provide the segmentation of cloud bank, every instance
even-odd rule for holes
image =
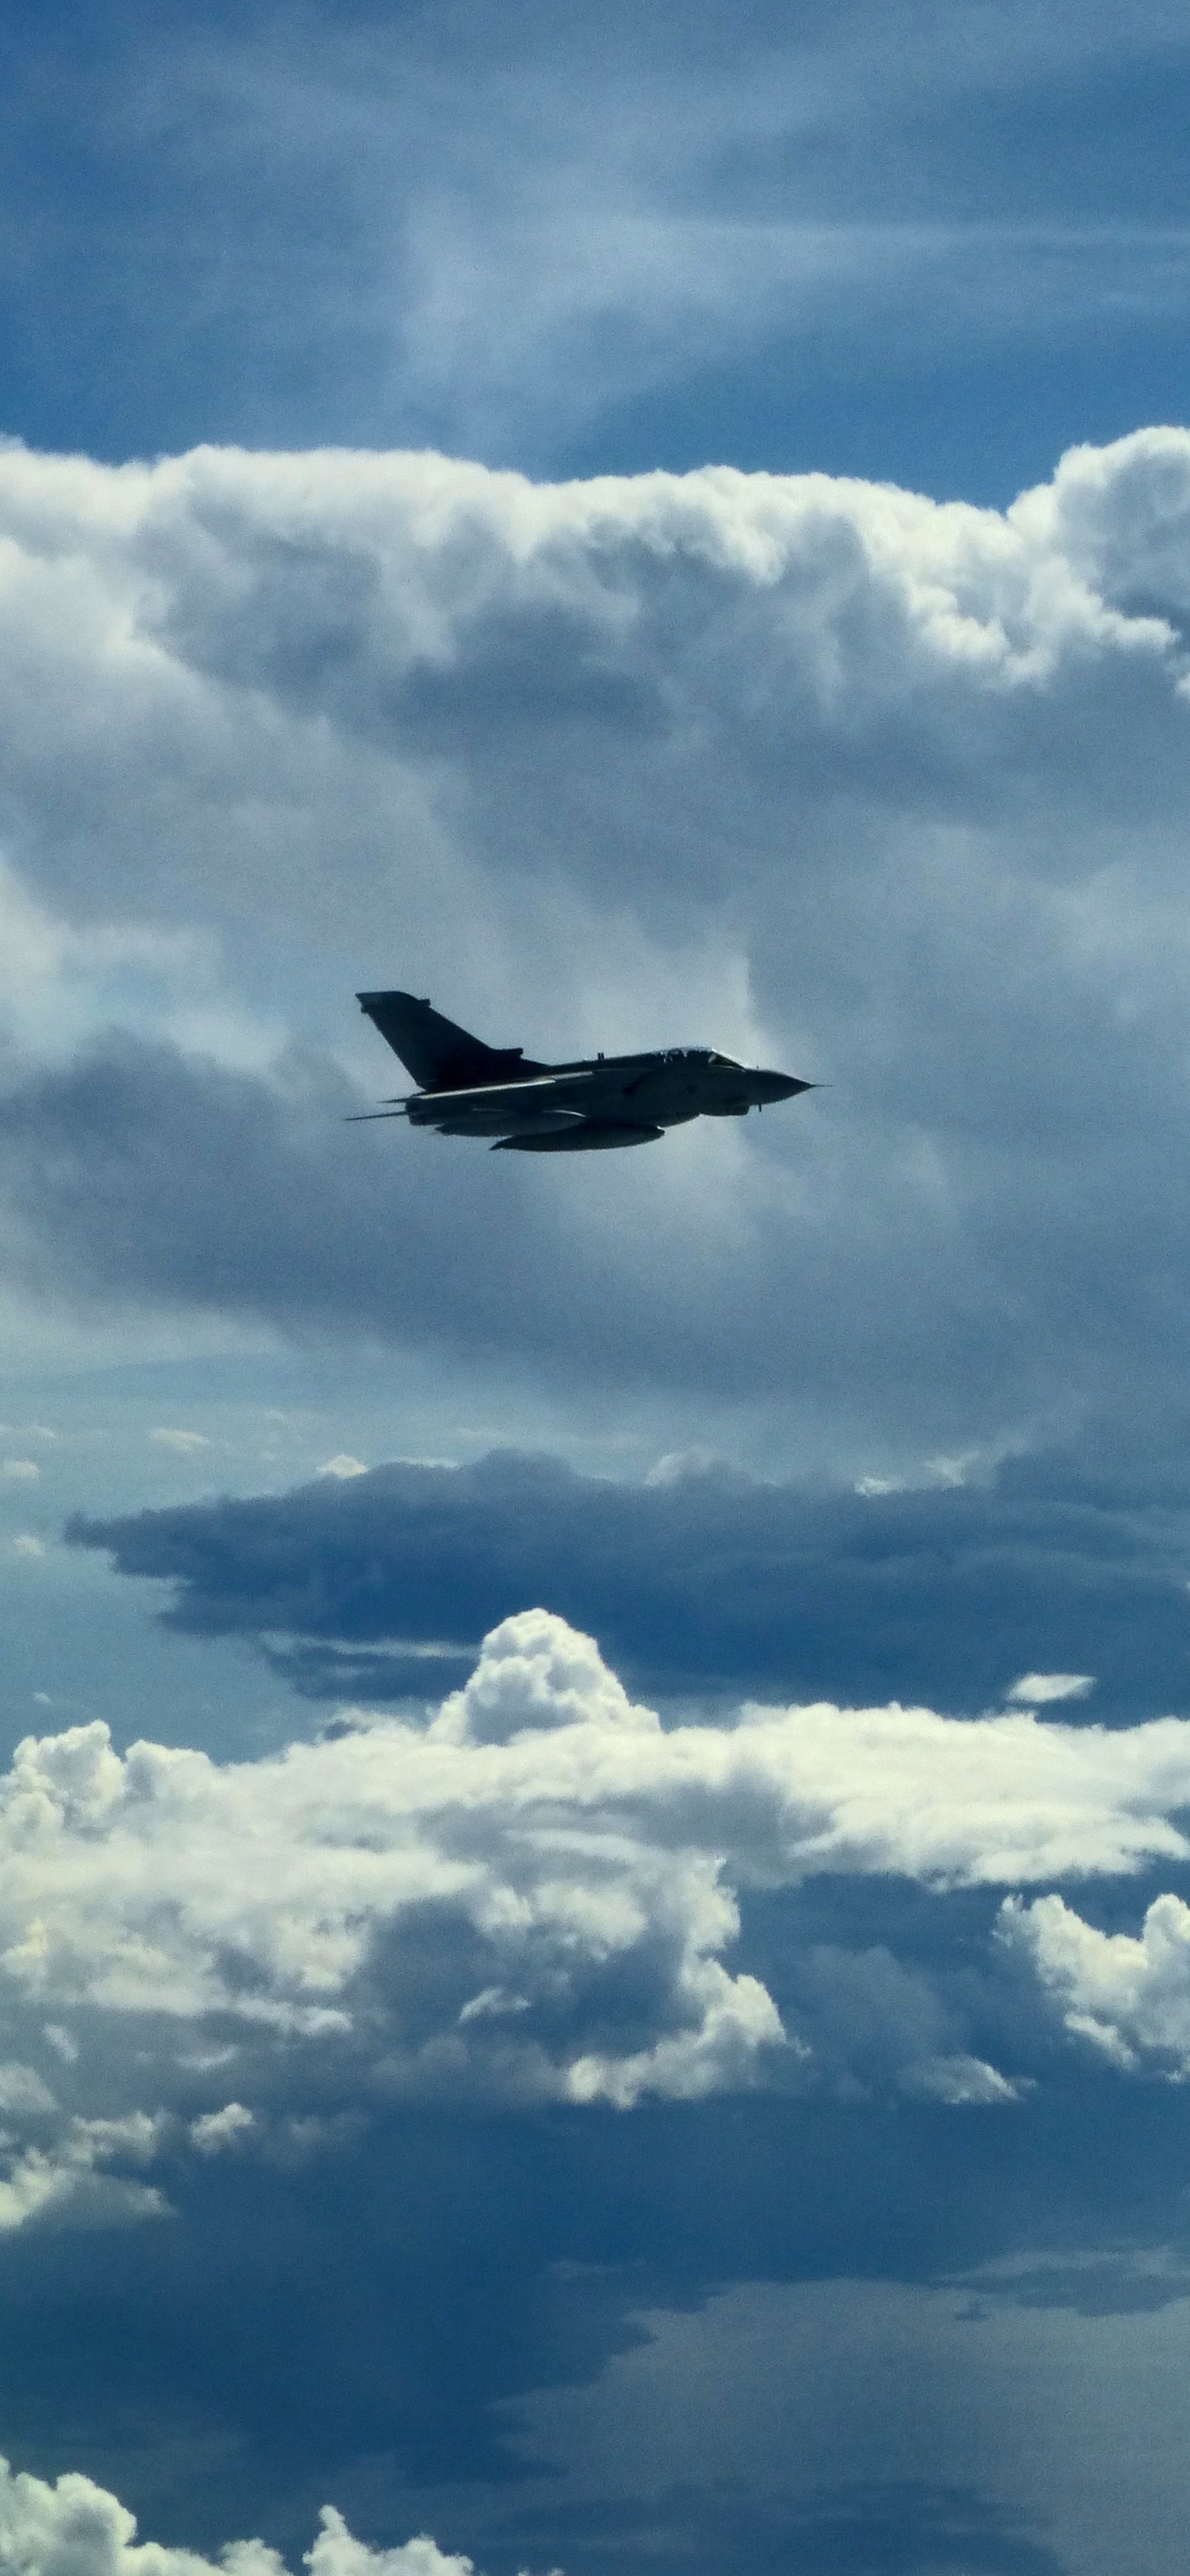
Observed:
[[[1187,952],[1181,896],[1190,436],[1151,429],[1104,450],[1079,449],[1004,515],[856,482],[704,471],[546,486],[433,455],[196,453],[149,467],[0,454],[0,733],[13,916],[22,932],[0,1109],[0,1191],[6,1271],[44,1300],[205,1311],[291,1331],[362,1335],[533,1378],[570,1396],[595,1384],[701,1410],[759,1407],[809,1454],[885,1480],[930,1457],[992,1456],[1103,1417],[1124,1437],[1178,1414],[1189,1330],[1184,1209],[1164,1177],[1184,1149]],[[834,1084],[740,1136],[671,1138],[645,1174],[543,1174],[338,1121],[393,1070],[350,996],[386,977],[415,983],[493,1036],[556,1052],[697,1034]]]
[[[1190,1527],[1182,1509],[1092,1487],[1067,1457],[1005,1463],[992,1482],[965,1487],[935,1480],[914,1492],[858,1493],[750,1478],[711,1460],[678,1459],[640,1485],[577,1473],[552,1459],[500,1452],[458,1468],[403,1461],[346,1477],[358,1461],[332,1461],[318,1481],[290,1493],[206,1502],[108,1519],[75,1517],[66,1533],[75,1544],[110,1550],[120,1572],[174,1584],[167,1624],[188,1634],[247,1636],[299,1690],[315,1698],[424,1698],[467,1676],[482,1635],[529,1598],[546,1599],[576,1626],[595,1633],[633,1687],[656,1693],[761,1691],[863,1702],[896,1694],[975,1713],[995,1703],[1016,1674],[1012,1697],[1028,1706],[1086,1699],[1088,1679],[1069,1668],[1079,1658],[1095,1670],[1093,1713],[1114,1721],[1184,1704],[1190,1689]]]
[[[938,1892],[1118,1875],[1190,1861],[1178,1815],[1190,1804],[1190,1723],[1171,1718],[1112,1732],[1014,1713],[962,1723],[921,1708],[745,1707],[727,1724],[669,1727],[630,1700],[589,1639],[539,1610],[508,1620],[486,1640],[474,1678],[424,1726],[364,1719],[260,1762],[219,1766],[203,1754],[138,1743],[122,1758],[99,1723],[24,1743],[0,1788],[0,1981],[8,2059],[0,2074],[11,2167],[0,2216],[9,2225],[70,2199],[82,2179],[129,2215],[151,2215],[170,2157],[236,2155],[270,2139],[334,2137],[336,2123],[396,2098],[458,2105],[686,2101],[759,2085],[798,2086],[813,2077],[816,2053],[758,1975],[723,1963],[740,1936],[742,1903],[819,1877],[901,1877]],[[929,1992],[884,1951],[820,1951],[800,1971],[808,2028],[847,2056],[846,2032],[883,2024],[888,2070],[903,2088],[960,2104],[1012,2100],[1013,2080],[947,2036]],[[1050,1958],[1063,1900],[1048,1896],[1019,1920],[1044,1986],[1062,1985]]]

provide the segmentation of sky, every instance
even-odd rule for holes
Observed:
[[[1190,945],[1186,808],[1190,735],[1190,34],[1169,5],[691,5],[62,5],[0,6],[0,2137],[0,2571],[5,2576],[1000,2576],[1184,2576],[1190,2316]],[[345,1123],[404,1077],[354,996],[394,985],[539,1059],[703,1043],[817,1086],[748,1121],[696,1122],[642,1155],[492,1158],[474,1142]]]

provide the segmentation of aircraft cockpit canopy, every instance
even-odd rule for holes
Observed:
[[[702,1046],[674,1047],[664,1051],[663,1061],[678,1063],[687,1062],[713,1065],[735,1069],[742,1069],[735,1060],[718,1051]]]

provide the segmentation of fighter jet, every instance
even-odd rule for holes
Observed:
[[[659,1140],[667,1129],[703,1115],[732,1117],[793,1096],[815,1086],[778,1072],[746,1068],[714,1049],[696,1046],[546,1065],[526,1058],[521,1048],[494,1049],[432,1009],[428,1001],[401,991],[359,993],[360,1004],[420,1088],[394,1098],[366,1118],[401,1118],[444,1135],[494,1138],[493,1151],[564,1152],[615,1149]]]

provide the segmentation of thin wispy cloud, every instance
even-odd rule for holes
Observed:
[[[1081,13],[1016,5],[994,15],[906,8],[754,14],[745,28],[713,6],[670,28],[609,5],[544,31],[537,12],[475,11],[445,49],[436,12],[309,11],[279,27],[252,13],[233,29],[184,11],[166,27],[135,9],[113,15],[87,53],[59,61],[52,92],[40,78],[38,48],[13,47],[11,201],[20,208],[20,252],[7,260],[9,311],[25,371],[53,380],[24,281],[42,269],[84,329],[100,311],[129,376],[96,418],[125,454],[161,446],[140,424],[146,366],[176,445],[200,434],[436,444],[543,468],[593,438],[690,460],[700,409],[722,416],[741,366],[756,374],[777,463],[803,438],[806,402],[846,446],[838,393],[865,413],[855,354],[924,390],[940,353],[992,381],[997,348],[1054,390],[1060,350],[1082,356],[1088,330],[1134,345],[1139,325],[1172,345],[1186,318],[1186,249],[1173,171],[1185,28],[1169,8]],[[86,214],[71,198],[69,139],[85,132]],[[84,266],[88,224],[106,243],[101,275]],[[1148,90],[1143,150],[1130,104],[1137,84]],[[757,404],[745,401],[736,426],[754,440]],[[1076,125],[1083,145],[1076,164],[1062,138]]]

